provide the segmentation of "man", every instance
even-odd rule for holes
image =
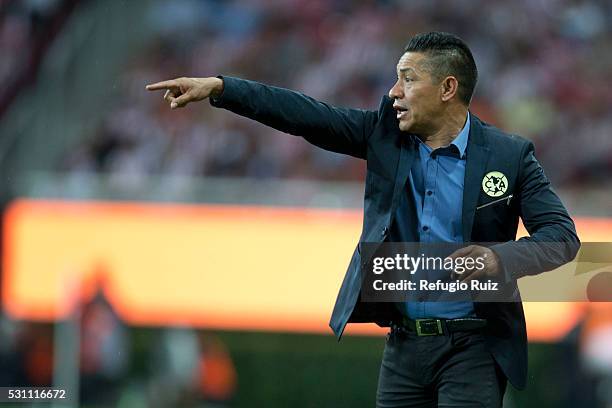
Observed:
[[[301,136],[318,147],[367,160],[363,231],[341,287],[329,325],[339,339],[347,322],[372,322],[391,327],[381,366],[377,396],[377,407],[451,406],[456,407],[501,407],[507,379],[518,389],[525,387],[527,366],[526,330],[523,311],[515,280],[521,276],[550,270],[573,259],[580,245],[574,225],[560,200],[554,192],[535,157],[533,143],[516,136],[507,134],[482,122],[468,110],[477,79],[477,68],[470,50],[462,40],[452,34],[433,32],[418,35],[411,39],[397,65],[397,80],[376,111],[369,111],[334,107],[293,91],[229,77],[205,78],[181,78],[146,86],[150,90],[166,89],[164,97],[173,109],[210,97],[212,106],[224,108],[288,133]],[[506,282],[515,293],[515,302],[491,303],[465,301],[392,303],[362,301],[360,297],[362,270],[367,260],[362,254],[362,244],[384,242],[501,242],[492,246],[469,245],[453,255],[485,259],[484,268],[467,272],[460,279],[465,280],[491,277]],[[519,216],[531,235],[515,241]],[[545,243],[563,243],[554,249]]]

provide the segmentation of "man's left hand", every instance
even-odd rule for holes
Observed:
[[[481,280],[498,278],[501,271],[501,266],[498,256],[490,249],[486,247],[477,245],[469,245],[469,246],[459,249],[447,257],[452,259],[461,258],[471,258],[475,260],[478,258],[482,259],[483,268],[479,269],[475,267],[470,269],[466,269],[463,273],[454,272],[450,277],[454,279],[458,279],[462,282],[468,282],[472,280]]]

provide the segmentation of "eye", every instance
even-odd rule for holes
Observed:
[[[414,80],[410,77],[406,77],[403,79],[407,82],[411,82]]]

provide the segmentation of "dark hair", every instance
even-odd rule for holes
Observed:
[[[430,32],[419,34],[413,37],[404,48],[404,52],[416,52],[423,53],[428,57],[425,65],[427,70],[438,80],[450,75],[454,76],[459,81],[458,94],[459,98],[467,105],[470,103],[477,80],[478,73],[474,58],[467,44],[461,39],[455,35],[443,32]]]

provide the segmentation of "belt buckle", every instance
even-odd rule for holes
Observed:
[[[443,334],[442,321],[439,319],[416,319],[415,321],[417,336],[430,336],[441,335]]]

